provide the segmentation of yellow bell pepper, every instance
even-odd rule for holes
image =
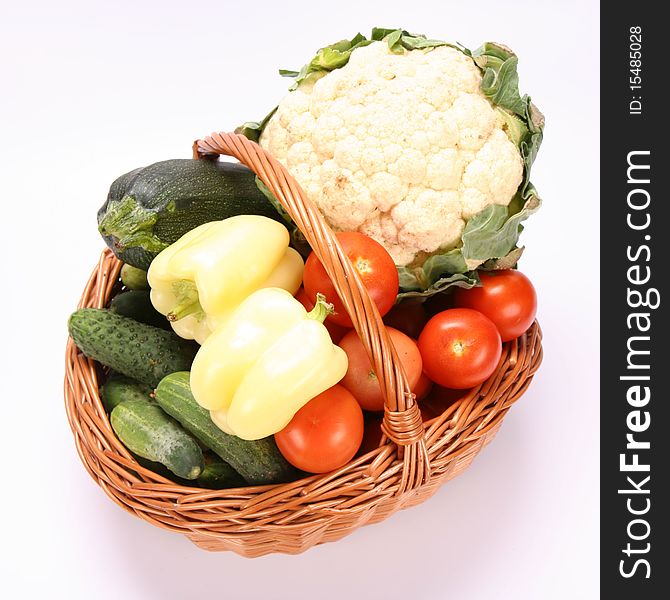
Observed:
[[[201,345],[213,330],[221,326],[240,303],[248,296],[260,288],[277,286],[295,294],[301,283],[304,263],[297,251],[289,247],[289,233],[283,225],[266,217],[255,215],[242,215],[204,224],[187,233],[155,257],[148,272],[152,303],[157,310],[168,317],[176,333],[183,338],[197,340]]]
[[[214,423],[225,432],[249,440],[259,439],[278,432],[287,425],[295,413],[311,399],[340,381],[347,371],[348,362],[345,352],[333,343],[323,321],[331,308],[321,296],[310,313],[288,292],[275,288],[267,288],[255,292],[242,302],[226,324],[211,334],[197,353],[191,369],[190,382],[194,397],[201,406],[209,410]]]

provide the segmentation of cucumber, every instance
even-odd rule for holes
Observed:
[[[191,392],[189,382],[190,372],[176,372],[164,378],[158,385],[155,391],[156,401],[166,412],[180,422],[184,428],[231,466],[250,484],[255,485],[285,482],[296,478],[297,472],[280,453],[272,436],[259,440],[249,441],[224,433],[212,422],[209,412],[197,404]]]
[[[149,290],[150,288],[147,277],[147,271],[140,269],[128,264],[124,264],[121,269],[120,275],[122,283],[130,290]]]
[[[198,485],[207,489],[223,489],[237,487],[245,485],[245,480],[228,464],[220,460],[218,456],[205,454],[205,466],[197,480]]]
[[[150,396],[153,392],[153,387],[139,382],[122,375],[112,374],[100,389],[103,406],[109,414],[117,405],[126,400],[133,399],[149,400]]]
[[[194,487],[194,481],[183,478],[176,475],[162,464],[157,462],[146,459],[136,454],[131,452],[134,459],[143,467],[157,474],[162,476],[179,485],[190,487]],[[197,482],[202,475],[202,471],[201,473],[196,481]]]
[[[162,378],[171,373],[189,369],[198,347],[195,343],[185,340],[170,332],[138,322],[105,309],[83,308],[74,312],[70,317],[68,324],[69,333],[77,347],[87,356],[94,359],[115,371],[152,387],[156,387]]]
[[[257,187],[254,174],[247,168],[238,164],[208,160],[177,159],[159,162],[127,173],[112,183],[107,199],[98,212],[98,228],[106,243],[121,261],[147,271],[152,259],[163,249],[177,240],[185,233],[204,223],[242,214],[263,215],[284,223],[282,218],[273,205]]]
[[[140,322],[167,330],[172,331],[170,324],[166,317],[157,311],[156,311],[151,302],[149,291],[132,290],[122,292],[113,298],[110,304],[109,309],[113,312],[133,319]]]
[[[121,403],[112,410],[110,421],[113,429],[120,440],[130,451],[146,459],[162,464],[179,477],[189,480],[196,479],[205,467],[202,452],[194,440],[170,417],[155,403],[142,399],[130,399]]]

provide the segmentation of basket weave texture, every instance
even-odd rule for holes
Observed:
[[[377,310],[334,235],[312,202],[285,168],[260,147],[241,135],[220,133],[194,143],[194,158],[211,159],[223,154],[234,157],[255,172],[270,189],[296,223],[328,272],[378,373],[386,401],[382,428],[385,434],[379,448],[357,458],[335,472],[307,477],[290,483],[219,490],[206,490],[178,485],[138,465],[113,433],[99,396],[99,386],[105,374],[98,364],[82,355],[69,338],[66,350],[65,403],[77,450],[90,475],[114,502],[145,520],[163,528],[183,533],[201,548],[217,551],[230,550],[249,558],[275,552],[298,554],[314,545],[339,539],[362,525],[381,521],[396,511],[420,503],[432,495],[440,485],[467,468],[481,448],[493,438],[510,406],[524,393],[542,360],[541,331],[536,322],[522,337],[504,344],[500,362],[492,377],[446,409],[442,415],[424,423]],[[118,277],[121,264],[108,249],[104,251],[84,290],[79,307],[105,307],[120,285]]]

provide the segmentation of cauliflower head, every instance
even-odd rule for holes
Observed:
[[[427,50],[414,50],[399,54],[393,53],[386,42],[379,41],[353,50],[347,65],[301,86],[283,98],[260,138],[260,144],[287,167],[335,230],[365,232],[385,246],[398,265],[408,265],[438,251],[445,251],[459,246],[466,221],[490,204],[509,205],[523,179],[523,161],[519,150],[505,132],[505,120],[480,89],[482,74],[473,61],[459,50],[445,46]]]
[[[379,241],[389,252],[400,269],[404,289],[425,289],[447,275],[469,272],[488,260],[520,255],[516,244],[523,220],[540,205],[528,176],[542,137],[543,117],[526,96],[518,95],[517,57],[502,45],[486,44],[475,52],[400,30],[374,29],[370,40],[360,35],[324,48],[299,72],[282,72],[297,79],[291,91],[262,123],[248,123],[238,130],[253,139],[286,166],[336,231],[360,231]],[[415,275],[426,264],[427,272]]]

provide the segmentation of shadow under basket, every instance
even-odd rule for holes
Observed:
[[[203,549],[214,551],[231,550],[248,558],[273,553],[298,554],[317,544],[338,540],[363,525],[380,522],[396,511],[421,503],[435,493],[439,486],[467,468],[480,450],[494,437],[511,405],[526,391],[542,360],[541,331],[537,322],[520,338],[504,344],[501,359],[495,372],[485,383],[471,390],[434,419],[423,423],[405,376],[376,309],[329,227],[299,186],[282,165],[254,143],[239,135],[220,133],[194,143],[194,158],[212,160],[222,154],[234,157],[257,174],[272,191],[296,223],[328,272],[377,371],[386,400],[381,446],[332,473],[311,476],[289,483],[218,490],[206,490],[178,485],[139,465],[114,435],[99,396],[99,380],[104,373],[100,365],[82,355],[69,338],[66,350],[65,405],[76,446],[85,468],[106,494],[124,509],[157,526],[182,533]],[[108,249],[104,251],[85,288],[79,307],[105,307],[119,286],[120,263]]]

